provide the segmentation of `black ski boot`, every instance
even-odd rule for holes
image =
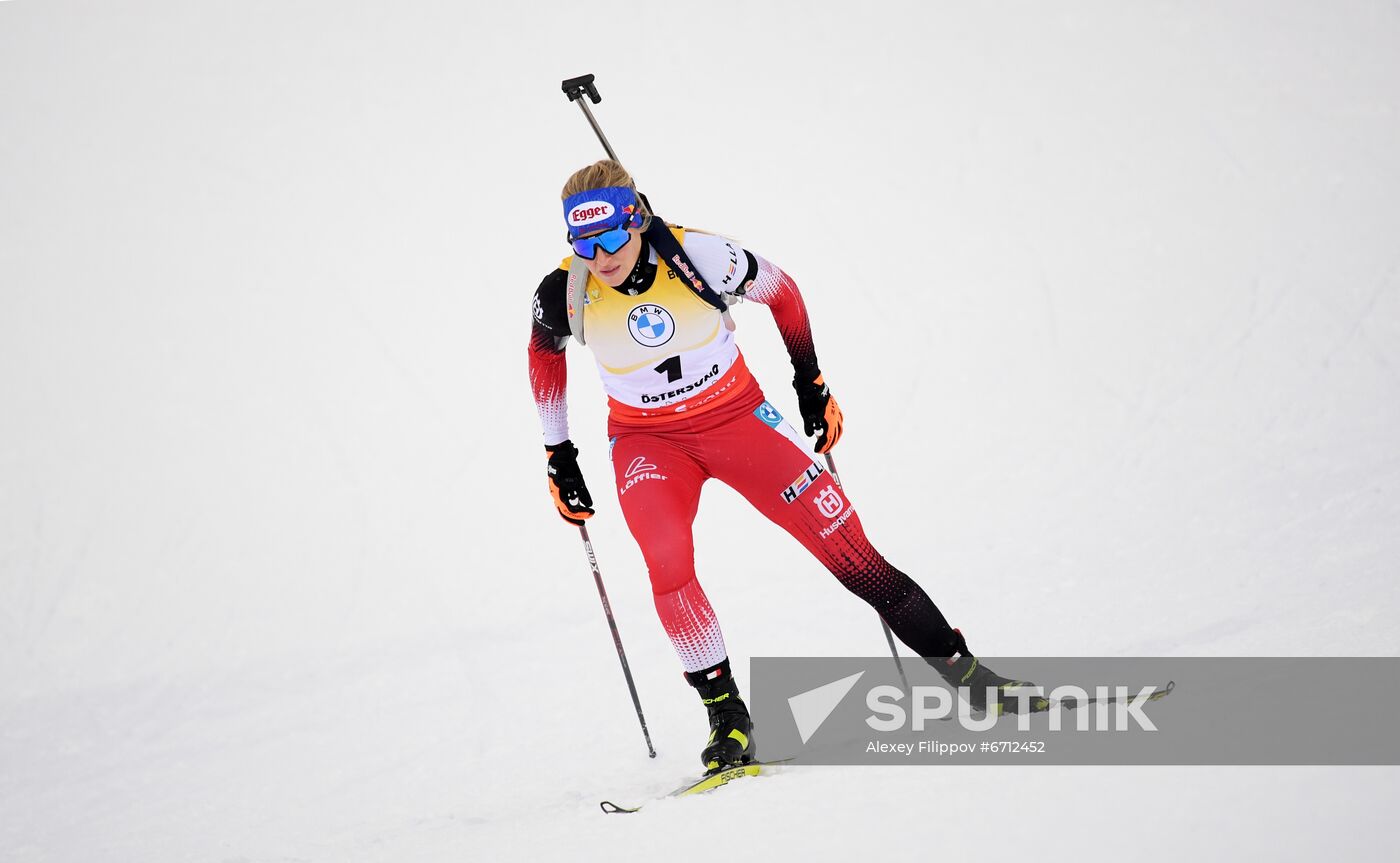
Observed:
[[[727,767],[743,765],[753,761],[752,723],[746,706],[740,696],[738,688],[731,675],[729,661],[726,659],[717,665],[698,672],[686,672],[687,681],[697,689],[708,712],[711,732],[706,745],[701,754],[701,760],[709,772],[716,772]]]
[[[981,664],[980,660],[971,654],[960,630],[955,629],[955,656],[945,659],[936,659],[930,661],[948,683],[966,697],[973,708],[984,713],[990,711],[999,716],[1005,713],[1018,713],[1022,700],[1005,690],[1017,687],[1036,685],[1027,681],[1014,680],[1000,676]],[[1026,700],[1028,712],[1033,713],[1047,711],[1051,704],[1042,696],[1032,696]],[[988,697],[988,686],[996,689],[996,702],[989,707]]]

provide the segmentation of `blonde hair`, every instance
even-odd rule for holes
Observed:
[[[567,180],[561,192],[561,201],[580,192],[607,187],[623,187],[635,190],[635,183],[630,175],[620,163],[610,159],[605,159],[574,172]]]
[[[636,191],[635,182],[626,169],[619,163],[611,159],[603,159],[573,173],[565,183],[561,192],[561,201],[584,191],[607,187],[624,187]],[[651,221],[652,213],[638,195],[638,203],[644,218],[642,228],[644,231]],[[711,232],[692,228],[684,228],[688,232],[721,236]],[[681,226],[666,222],[668,228],[677,228]]]

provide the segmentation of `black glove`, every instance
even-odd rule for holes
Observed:
[[[794,388],[797,394],[799,409],[804,421],[805,433],[809,436],[820,435],[813,451],[824,454],[829,452],[841,438],[843,415],[836,401],[825,384],[821,372],[817,370],[809,376],[799,374],[794,380]]]
[[[562,518],[571,524],[581,526],[594,514],[591,495],[586,486],[577,461],[578,450],[568,439],[545,447],[548,457],[547,470],[550,494]]]

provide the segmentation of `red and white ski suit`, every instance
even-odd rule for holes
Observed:
[[[586,344],[593,350],[609,399],[610,454],[618,497],[625,519],[646,560],[658,616],[687,672],[713,667],[727,657],[720,626],[695,574],[693,526],[703,483],[713,477],[739,492],[763,515],[790,533],[847,588],[874,607],[906,645],[927,658],[954,654],[954,633],[922,588],[884,559],[869,543],[853,505],[789,422],[767,401],[738,350],[727,315],[710,307],[650,249],[645,249],[624,285],[613,289],[590,276],[583,319]],[[675,230],[683,248],[708,284],[719,292],[766,305],[771,310],[800,379],[811,380],[819,373],[807,313],[796,284],[780,269],[723,237]],[[529,356],[530,378],[547,446],[568,439],[564,350],[570,334],[566,308],[567,259],[536,290]]]

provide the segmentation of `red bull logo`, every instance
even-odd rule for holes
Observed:
[[[696,292],[702,292],[704,287],[703,283],[690,267],[686,263],[680,254],[675,254],[671,260],[675,267],[692,285]]]

